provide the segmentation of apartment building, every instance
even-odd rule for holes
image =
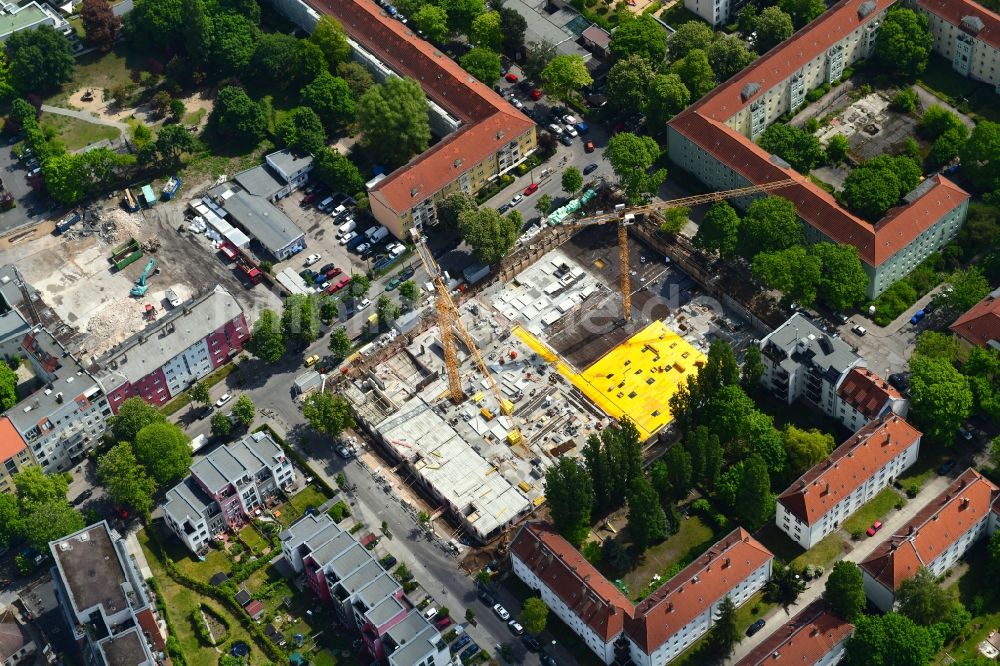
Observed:
[[[0,493],[14,492],[15,488],[13,481],[14,475],[30,466],[35,466],[36,463],[27,444],[7,417],[3,415],[0,419],[0,460],[2,464],[0,468]]]
[[[102,521],[48,544],[55,563],[52,570],[57,600],[66,620],[71,635],[80,648],[86,666],[155,666],[160,663],[157,657],[165,648],[165,624],[158,617],[145,583],[127,549],[125,540]]]
[[[581,554],[545,523],[532,522],[524,525],[515,536],[510,549],[512,571],[527,585],[539,593],[550,609],[576,633],[604,664],[629,660],[639,666],[661,666],[669,662],[710,629],[721,604],[727,596],[738,606],[763,587],[770,577],[773,555],[742,528],[737,528],[639,604],[633,606],[615,586],[592,567]]]
[[[437,224],[435,204],[450,194],[464,192],[472,195],[522,162],[536,149],[535,124],[485,84],[475,79],[436,47],[420,39],[410,28],[390,16],[373,0],[316,0],[314,7],[339,19],[347,33],[355,59],[370,68],[380,78],[384,78],[386,69],[419,82],[432,105],[440,108],[454,119],[455,131],[404,165],[369,184],[369,202],[373,216],[397,238],[405,240],[410,229]]]
[[[867,597],[879,609],[888,613],[895,606],[895,594],[902,582],[916,574],[921,567],[926,568],[937,577],[953,566],[979,539],[991,534],[1000,526],[1000,516],[997,509],[1000,498],[1000,488],[970,467],[940,495],[932,501],[896,533],[892,535],[876,548],[860,565]]]
[[[349,532],[342,530],[327,514],[307,515],[280,534],[281,548],[286,561],[297,574],[304,574],[311,590],[325,603],[330,604],[343,624],[361,633],[361,637],[374,660],[396,666],[444,666],[450,663],[450,653],[440,634],[406,596],[399,582]]]
[[[928,16],[930,30],[934,39],[934,50],[949,60],[954,70],[961,75],[991,85],[1000,95],[1000,15],[971,0],[915,0],[915,8]]]
[[[152,405],[161,406],[187,389],[195,382],[227,363],[242,350],[250,334],[242,308],[229,291],[218,284],[214,289],[168,313],[139,333],[113,348],[94,362],[101,368],[99,375],[101,383],[106,390],[112,410],[116,413],[122,402],[131,397],[139,396]]]
[[[895,388],[868,368],[855,367],[847,375],[836,389],[837,419],[851,431],[856,431],[871,421],[888,414],[894,414],[904,418],[908,415],[909,401]]]
[[[747,4],[747,0],[684,0],[685,8],[697,15],[714,27],[719,28],[735,21],[740,10]]]
[[[215,536],[225,530],[236,531],[261,513],[261,507],[294,485],[296,474],[291,462],[277,443],[265,432],[258,431],[247,435],[240,441],[218,448],[194,463],[190,468],[191,474],[167,493],[163,509],[166,525],[193,553],[200,554]]]
[[[845,653],[847,640],[853,634],[854,626],[835,615],[826,605],[825,601],[819,600],[807,606],[774,632],[747,655],[735,663],[734,666],[765,666],[777,663],[792,663],[807,666],[832,666],[839,664]]]
[[[808,90],[839,79],[851,64],[872,54],[879,25],[895,0],[842,0],[825,13],[670,121],[668,129],[670,159],[687,169],[707,185],[720,190],[792,179],[799,182],[774,192],[794,202],[810,242],[827,241],[855,246],[869,280],[867,295],[872,299],[955,236],[965,219],[970,195],[940,174],[927,179],[904,198],[905,203],[889,211],[876,225],[849,213],[829,194],[754,143],[764,130],[784,114],[804,106]],[[755,197],[747,197],[735,203],[745,208]]]
[[[915,462],[919,453],[921,433],[896,414],[889,414],[869,423],[838,447],[824,460],[806,472],[777,497],[775,521],[777,526],[804,549],[809,549],[830,533],[838,529],[847,518],[886,487]]]
[[[991,292],[981,301],[957,318],[949,327],[958,343],[960,356],[966,357],[971,347],[985,347],[1000,351],[1000,287]]]

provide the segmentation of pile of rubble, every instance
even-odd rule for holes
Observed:
[[[135,299],[126,297],[112,300],[107,303],[87,322],[86,329],[91,337],[89,348],[93,356],[98,356],[144,327],[141,304]]]
[[[142,221],[141,215],[127,212],[120,208],[116,208],[104,213],[102,228],[102,239],[109,244],[116,245],[126,241],[130,238],[141,238],[143,234],[141,225]]]

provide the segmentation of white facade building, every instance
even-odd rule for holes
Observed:
[[[830,611],[822,599],[810,604],[751,651],[748,655],[736,662],[733,666],[768,666],[780,659],[781,663],[791,663],[812,666],[833,666],[840,663],[846,651],[846,642],[853,632],[854,626],[840,618]]]
[[[930,29],[934,40],[933,49],[950,61],[954,70],[961,75],[990,85],[1000,95],[1000,16],[971,0],[916,0],[916,8],[928,16]]]

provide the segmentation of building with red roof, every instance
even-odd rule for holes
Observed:
[[[970,347],[986,347],[1000,350],[1000,289],[996,289],[985,298],[963,314],[949,327],[958,341],[961,355],[966,356]]]
[[[1000,15],[971,0],[915,0],[916,8],[928,16],[930,29],[934,39],[934,50],[942,55],[952,63],[952,68],[959,74],[993,86],[1000,95]]]
[[[512,570],[525,584],[539,592],[549,608],[575,632],[604,663],[628,659],[641,666],[660,666],[667,663],[708,631],[720,604],[729,596],[738,607],[764,586],[770,576],[773,554],[741,528],[737,528],[636,606],[585,559],[582,554],[546,523],[534,522],[523,526],[513,540],[510,551]]]
[[[12,479],[13,475],[31,466],[35,467],[36,463],[26,442],[11,422],[6,416],[1,416],[0,421],[0,464],[0,493],[13,492],[15,488]]]
[[[840,618],[829,610],[824,601],[820,600],[807,606],[744,657],[733,666],[762,666],[779,663],[799,664],[803,666],[829,666],[839,663],[845,652],[847,639],[853,634],[854,626]]]
[[[889,414],[869,423],[837,448],[824,460],[809,470],[777,497],[775,524],[804,549],[808,549],[835,530],[852,514],[890,484],[917,459],[922,434],[897,414]]]
[[[969,195],[940,174],[927,179],[905,197],[905,203],[889,211],[883,219],[873,224],[846,211],[831,195],[753,142],[779,117],[804,105],[808,91],[841,78],[847,66],[872,54],[879,25],[895,0],[843,0],[670,121],[668,128],[670,158],[711,187],[720,190],[797,178],[798,184],[774,191],[794,203],[811,242],[827,241],[855,246],[869,279],[868,297],[875,297],[951,239],[965,220]],[[751,198],[737,202],[745,207]]]
[[[398,238],[403,239],[411,228],[436,224],[435,203],[456,191],[472,194],[524,161],[536,148],[535,123],[517,110],[487,85],[477,80],[433,45],[418,37],[410,28],[392,17],[373,0],[311,0],[313,7],[340,20],[349,38],[357,59],[368,67],[377,78],[384,79],[389,71],[418,81],[431,102],[454,118],[458,129],[424,152],[369,187],[369,199],[372,215]]]
[[[895,594],[902,582],[915,575],[920,568],[926,568],[936,576],[940,576],[960,559],[976,541],[993,533],[1000,525],[1000,517],[996,510],[1000,495],[1000,489],[974,469],[969,468],[904,526],[880,545],[860,564],[866,593],[870,601],[883,611],[891,611],[895,602]]]
[[[837,419],[852,431],[856,431],[869,422],[890,413],[896,414],[905,418],[908,412],[909,402],[898,390],[869,368],[857,367],[851,370],[836,389],[837,401]]]

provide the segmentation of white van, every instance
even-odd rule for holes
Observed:
[[[332,217],[338,217],[347,211],[343,204],[339,204],[331,212]]]
[[[357,225],[356,222],[352,217],[343,224],[339,226],[336,236],[339,238],[350,232],[355,230]]]
[[[381,225],[368,230],[366,233],[369,242],[374,243],[381,241],[388,236],[388,229]]]

